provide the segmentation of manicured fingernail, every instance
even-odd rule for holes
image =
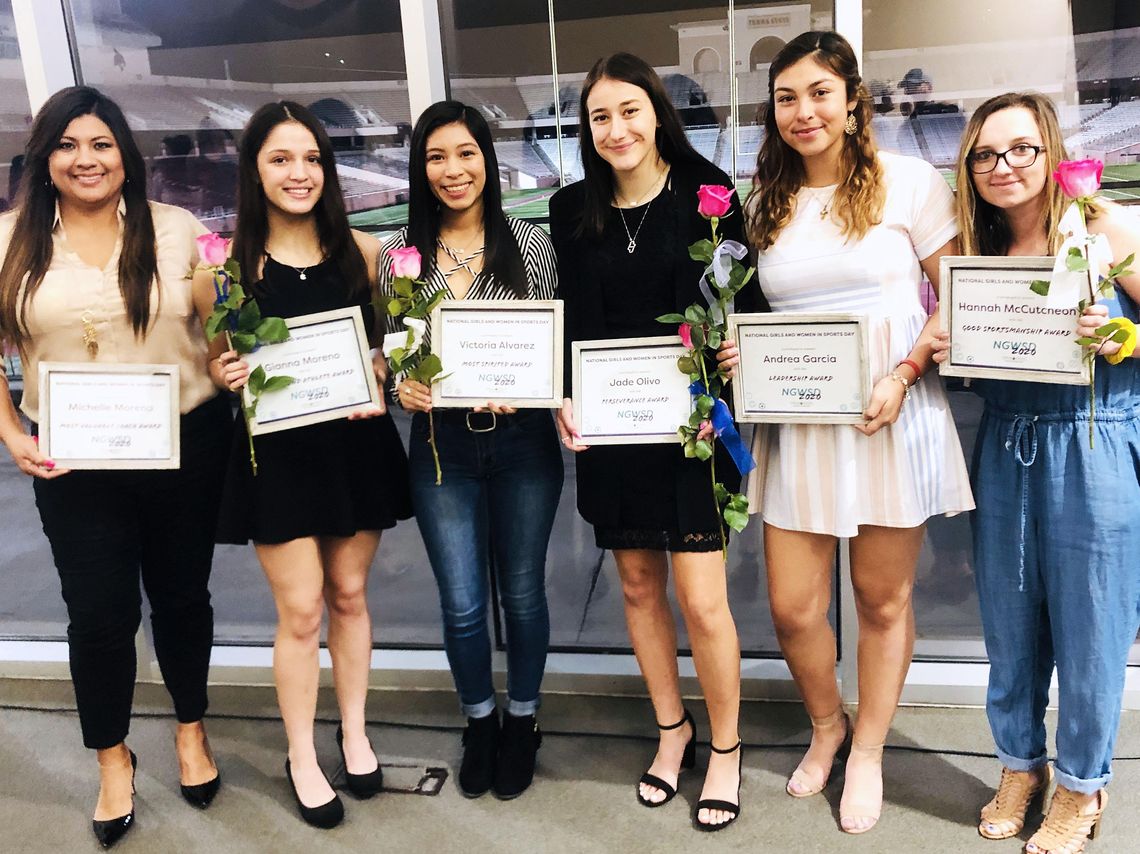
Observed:
[[[45,460],[42,465],[49,470],[54,469],[55,465],[54,461],[49,460]]]

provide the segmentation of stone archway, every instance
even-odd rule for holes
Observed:
[[[696,73],[709,72],[719,72],[721,68],[720,56],[714,48],[705,47],[700,49],[694,57],[693,64],[693,70]]]
[[[754,71],[763,66],[768,66],[785,44],[783,40],[773,36],[766,36],[759,39],[751,48],[749,59],[749,70]]]

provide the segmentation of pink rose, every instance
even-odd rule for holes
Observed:
[[[686,323],[681,323],[678,328],[678,333],[682,340],[683,345],[688,349],[693,349],[693,344],[691,334],[691,329],[690,325]]]
[[[1059,163],[1053,177],[1067,197],[1075,199],[1091,197],[1099,190],[1103,168],[1103,162],[1096,159],[1085,159],[1076,161],[1063,161]]]
[[[731,201],[734,190],[732,188],[716,185],[701,185],[697,193],[699,201],[698,212],[701,216],[707,219],[724,216],[731,209]]]
[[[196,240],[200,257],[203,263],[208,266],[217,267],[223,266],[228,261],[230,241],[215,233],[210,233],[198,236]]]
[[[399,278],[417,279],[421,273],[421,256],[417,248],[412,245],[401,249],[389,249],[388,254],[392,261],[392,276]]]

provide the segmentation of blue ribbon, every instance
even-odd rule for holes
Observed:
[[[709,418],[716,438],[720,439],[742,477],[757,467],[748,447],[746,448],[734,422],[732,415],[726,403],[718,398],[715,402]],[[690,384],[689,391],[694,398],[708,394],[704,383],[699,380]]]

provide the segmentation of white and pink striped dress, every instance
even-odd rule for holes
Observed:
[[[935,514],[954,515],[974,507],[964,458],[940,378],[933,370],[915,386],[897,421],[868,438],[849,425],[757,425],[751,450],[759,465],[748,483],[749,506],[769,524],[784,529],[853,537],[861,525],[913,528]],[[920,299],[921,262],[958,233],[951,191],[934,167],[916,158],[880,153],[887,190],[882,221],[857,242],[846,243],[833,217],[820,220],[821,209],[831,197],[828,189],[801,190],[793,219],[757,261],[758,280],[774,311],[854,311],[869,315],[872,383],[888,375],[909,353],[928,317]]]

